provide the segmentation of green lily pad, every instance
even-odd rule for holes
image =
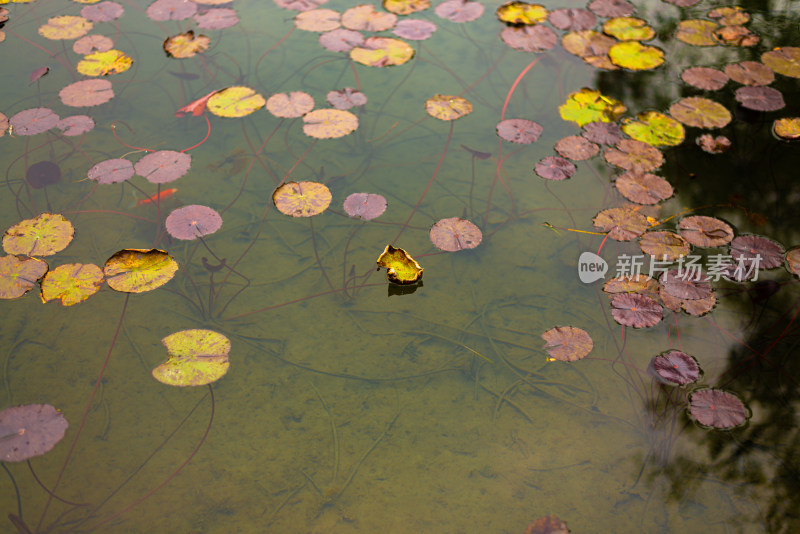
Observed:
[[[35,258],[23,257],[19,257],[11,255],[0,258],[0,298],[5,299],[12,299],[17,298],[23,295],[33,287],[36,283],[48,270],[48,265],[43,261]]]
[[[381,267],[387,268],[387,276],[389,281],[401,285],[413,284],[419,281],[422,277],[423,269],[418,262],[409,255],[402,248],[396,248],[391,245],[387,245],[384,251],[377,260],[377,264]]]
[[[43,213],[32,219],[24,220],[8,229],[3,238],[3,249],[9,254],[33,256],[47,256],[52,255],[64,249],[72,240],[74,233],[74,229],[71,223],[59,214]]]
[[[171,280],[178,268],[178,264],[166,252],[156,249],[123,249],[112,256],[105,262],[104,271],[109,286],[116,291],[135,293],[140,293],[155,289]]]
[[[83,301],[98,291],[102,285],[104,280],[103,271],[97,266],[93,264],[82,264],[75,263],[62,265],[53,270],[49,271],[42,281],[41,288],[41,296],[43,303],[56,299],[60,299],[63,306],[70,306]]]
[[[169,359],[165,362],[153,369],[152,374],[156,379],[164,384],[183,387],[188,386],[200,386],[210,384],[225,375],[229,367],[229,355],[231,344],[228,338],[221,334],[210,330],[198,329],[192,329],[178,332],[163,338],[162,342],[168,350]]]
[[[622,130],[632,138],[649,144],[655,146],[676,146],[682,143],[685,137],[685,130],[682,124],[676,120],[659,112],[653,111],[639,113],[638,120],[629,119],[623,120]]]
[[[603,25],[603,32],[621,41],[633,40],[640,41],[652,39],[655,35],[655,31],[644,20],[634,17],[616,17],[606,21]]]
[[[588,88],[584,88],[570,94],[565,104],[559,106],[559,112],[562,119],[575,122],[580,126],[593,122],[614,122],[628,109],[618,100],[602,95],[599,91]]]
[[[351,49],[350,54],[351,59],[357,62],[368,66],[383,67],[401,65],[413,58],[415,51],[408,43],[399,39],[384,37],[370,36],[362,44]]]
[[[664,63],[664,52],[659,48],[642,44],[637,41],[625,41],[613,45],[609,50],[608,54],[613,64],[625,68],[632,70],[646,70],[653,69]]]

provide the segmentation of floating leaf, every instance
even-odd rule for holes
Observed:
[[[591,11],[584,9],[576,9],[562,8],[551,11],[548,15],[548,21],[554,26],[559,29],[569,31],[577,31],[588,30],[594,27],[596,23],[596,16]]]
[[[603,57],[610,63],[610,60],[607,56],[609,50],[617,41],[610,37],[594,30],[583,30],[581,31],[573,31],[565,34],[562,38],[562,45],[564,49],[573,54],[586,60],[590,58]]]
[[[697,88],[707,90],[718,90],[725,86],[729,79],[727,74],[717,69],[706,67],[691,67],[684,70],[681,75],[684,82]]]
[[[352,113],[348,111],[336,109],[320,109],[309,112],[303,116],[303,130],[305,134],[311,137],[322,139],[338,138],[349,134],[356,130],[358,126],[358,117]]]
[[[722,44],[729,46],[739,46],[743,47],[754,46],[759,43],[760,39],[757,35],[753,34],[749,29],[743,26],[722,26],[713,31],[713,37]]]
[[[735,395],[723,390],[707,388],[695,391],[690,395],[688,412],[695,421],[704,427],[728,430],[743,425],[751,415],[743,402]]]
[[[496,11],[497,17],[500,21],[516,25],[532,25],[544,22],[547,18],[548,12],[544,6],[537,4],[531,4],[521,1],[513,1],[500,6]]]
[[[754,235],[740,235],[733,239],[730,244],[730,254],[734,262],[743,264],[748,268],[750,263],[754,263],[757,269],[771,269],[782,265],[784,258],[785,251],[782,245],[766,237]]]
[[[726,136],[719,136],[715,137],[710,134],[704,134],[696,137],[696,144],[704,151],[711,154],[720,154],[726,152],[731,146],[731,142]]]
[[[664,52],[658,48],[647,45],[643,45],[637,41],[625,41],[613,45],[609,50],[608,54],[613,64],[625,68],[632,70],[648,70],[653,69],[661,65],[664,61]]]
[[[315,9],[302,12],[295,16],[295,26],[300,30],[316,32],[322,32],[331,31],[339,28],[341,23],[340,18],[340,14],[336,11],[329,9]]]
[[[366,220],[371,220],[381,215],[387,209],[387,201],[382,195],[367,193],[353,193],[346,198],[343,205],[345,212],[351,217]]]
[[[299,91],[294,91],[287,93],[280,93],[274,94],[267,99],[266,103],[266,107],[269,112],[277,117],[286,118],[297,118],[302,116],[311,111],[314,107],[314,99],[307,93]]]
[[[166,252],[156,249],[123,249],[114,254],[105,262],[104,271],[109,287],[119,292],[140,293],[156,289],[171,280],[178,269],[178,265]]]
[[[554,148],[561,156],[574,161],[581,161],[586,160],[596,155],[599,151],[599,146],[592,142],[581,136],[573,135],[562,138],[556,143]]]
[[[692,19],[679,21],[678,28],[676,34],[676,38],[688,44],[696,46],[715,46],[719,44],[712,34],[719,27],[715,22],[706,20]]]
[[[648,226],[648,222],[645,216],[632,208],[628,207],[620,208],[609,208],[602,211],[593,219],[594,226],[604,232],[607,232],[609,237],[618,241],[629,241],[643,234],[646,230]]]
[[[800,139],[800,118],[796,117],[786,118],[777,119],[773,124],[773,133],[782,139],[787,140],[795,140]]]
[[[546,341],[545,348],[551,359],[562,361],[575,361],[583,358],[589,354],[593,348],[593,341],[590,336],[586,331],[576,327],[568,326],[563,327],[555,327],[543,333],[541,337]]]
[[[350,54],[351,59],[366,66],[384,67],[400,65],[412,59],[414,55],[414,49],[407,43],[399,39],[372,36],[365,39],[362,44],[351,49]]]
[[[197,10],[197,6],[194,2],[182,0],[156,0],[147,8],[146,13],[149,18],[155,21],[160,21],[175,20],[177,21],[186,19],[194,15]]]
[[[534,168],[534,172],[539,176],[546,179],[560,181],[571,177],[576,172],[576,168],[574,164],[565,158],[558,156],[548,156],[539,161]]]
[[[275,0],[275,4],[286,9],[300,11],[306,11],[312,9],[314,9],[328,0]]]
[[[740,84],[752,86],[763,86],[771,84],[774,80],[774,71],[765,65],[761,63],[753,61],[744,61],[737,63],[729,64],[725,66],[725,73],[732,79]]]
[[[652,361],[651,366],[652,370],[656,378],[664,384],[682,386],[695,382],[699,377],[701,373],[700,367],[695,358],[679,350],[670,350],[656,356]]]
[[[391,29],[395,24],[398,16],[392,13],[378,12],[373,5],[366,4],[354,7],[347,10],[342,14],[341,20],[342,26],[348,29],[375,32],[385,31]]]
[[[407,15],[428,9],[431,5],[430,0],[383,0],[382,4],[385,10],[398,15]]]
[[[72,115],[61,119],[56,123],[55,128],[61,130],[62,135],[69,136],[74,136],[81,135],[90,131],[96,126],[92,118],[86,115]]]
[[[679,225],[679,233],[691,244],[700,247],[715,247],[727,244],[733,239],[734,233],[732,229],[728,224],[721,220],[713,217],[703,216],[688,216],[681,219]]]
[[[192,17],[199,28],[204,29],[219,30],[231,27],[239,23],[239,19],[237,13],[234,9],[226,8],[214,8],[201,13],[197,13]]]
[[[392,32],[399,37],[410,40],[425,40],[431,37],[431,36],[437,29],[434,23],[426,20],[414,19],[405,19],[398,22]]]
[[[49,161],[40,161],[30,166],[26,172],[26,181],[33,189],[40,189],[58,183],[61,179],[61,171],[58,165]]]
[[[632,3],[625,0],[594,0],[588,4],[588,8],[598,16],[603,17],[616,17],[627,16],[633,13],[635,9]]]
[[[169,357],[167,361],[153,369],[152,373],[155,379],[167,385],[183,387],[188,386],[203,386],[214,382],[226,374],[229,368],[229,353],[232,345],[227,337],[214,331],[201,329],[194,329],[177,332],[161,339],[167,349]]]
[[[796,247],[787,251],[785,256],[786,264],[786,268],[793,274],[800,277],[800,247]]]
[[[193,116],[201,116],[206,111],[208,102],[209,99],[218,92],[218,90],[214,90],[182,107],[175,112],[173,116],[180,118],[190,114]]]
[[[702,97],[686,97],[671,105],[669,111],[671,115],[686,125],[701,128],[721,128],[725,126],[730,122],[732,118],[730,113],[725,107],[718,103]]]
[[[120,158],[105,160],[93,166],[88,172],[88,178],[103,184],[117,183],[126,181],[134,175],[134,168],[132,163],[128,160]]]
[[[339,29],[324,33],[319,38],[319,43],[326,49],[337,52],[348,52],[357,46],[361,46],[365,40],[363,35],[356,31],[339,28]]]
[[[479,1],[459,0],[446,0],[436,6],[434,11],[436,15],[447,20],[458,23],[469,22],[478,19],[484,12],[484,7]]]
[[[64,105],[76,107],[83,107],[100,105],[112,99],[114,95],[111,82],[107,80],[95,79],[77,81],[65,87],[59,93],[59,97]]]
[[[671,269],[663,273],[659,279],[660,286],[670,295],[676,298],[690,300],[705,299],[712,295],[712,290],[708,276],[698,269],[694,269],[688,267],[681,269]]]
[[[435,118],[446,121],[455,120],[472,112],[472,104],[464,98],[452,95],[444,95],[438,94],[433,97],[425,100],[425,108],[428,114]]]
[[[49,39],[56,40],[76,39],[85,35],[92,29],[93,24],[84,18],[79,16],[64,15],[50,18],[47,23],[38,29],[39,34]]]
[[[781,92],[771,87],[750,87],[746,86],[738,88],[735,94],[736,99],[743,107],[758,111],[776,111],[786,106]]]
[[[34,218],[21,221],[7,230],[3,238],[3,249],[9,254],[18,254],[32,256],[47,256],[55,254],[68,246],[74,236],[74,229],[71,223],[59,214],[43,213]]]
[[[727,6],[713,9],[708,12],[708,18],[715,19],[722,25],[740,25],[745,24],[750,21],[750,15],[740,7],[736,6]]]
[[[0,460],[8,462],[19,462],[47,453],[62,439],[69,425],[63,414],[51,405],[43,404],[30,404],[6,408],[0,412]]]
[[[106,22],[114,20],[122,16],[124,9],[122,5],[112,1],[104,1],[96,4],[86,6],[81,9],[81,16],[92,22]]]
[[[265,98],[250,88],[242,86],[232,86],[219,91],[208,99],[208,110],[213,114],[222,117],[236,118],[247,116],[265,105]]]
[[[674,232],[664,231],[656,231],[643,234],[638,241],[642,252],[653,256],[660,261],[675,261],[681,257],[686,256],[690,250],[690,245],[684,238]]]
[[[196,36],[191,29],[188,32],[169,37],[163,42],[162,47],[168,56],[176,58],[188,58],[207,50],[210,44],[210,38],[204,35],[200,34]]]
[[[448,251],[457,251],[465,249],[471,249],[476,247],[482,242],[482,232],[475,224],[466,219],[457,217],[438,220],[432,227],[429,233],[430,240],[435,246],[441,250]]]
[[[616,277],[609,280],[603,285],[603,291],[608,294],[633,293],[639,293],[654,299],[658,294],[658,285],[657,281],[650,277],[643,274],[632,275]]]
[[[134,167],[137,175],[145,177],[150,183],[161,184],[172,182],[187,173],[191,165],[191,156],[184,152],[180,152],[169,150],[162,150],[149,153],[139,160]]]
[[[624,138],[621,128],[614,122],[591,122],[583,125],[583,130],[581,135],[591,142],[608,145],[614,145]]]
[[[113,48],[113,41],[107,37],[99,35],[86,35],[73,43],[73,51],[78,54],[87,55],[96,52],[104,52]]]
[[[31,84],[44,76],[49,73],[51,67],[47,66],[43,66],[33,70],[29,76],[29,84]]]
[[[633,40],[642,41],[652,39],[655,35],[655,31],[649,26],[645,20],[633,17],[617,17],[607,20],[603,25],[603,32],[621,41]]]
[[[615,122],[627,109],[620,101],[603,95],[599,91],[587,88],[571,93],[564,104],[559,107],[559,112],[562,119],[575,122],[580,126],[593,122]]]
[[[682,143],[685,137],[685,131],[681,123],[668,116],[656,111],[641,112],[637,116],[637,120],[627,119],[623,120],[622,131],[629,135],[633,139],[647,143],[654,146],[676,146]]]
[[[91,264],[70,263],[61,265],[47,273],[41,284],[41,296],[43,303],[56,299],[60,299],[63,306],[71,306],[83,301],[98,291],[104,282],[103,272],[98,266]]]
[[[201,205],[189,205],[177,209],[171,212],[165,221],[165,226],[169,235],[177,239],[186,240],[194,240],[199,236],[203,236],[215,233],[222,225],[222,218],[218,212],[209,207]]]
[[[525,52],[540,52],[552,49],[558,41],[557,35],[548,27],[541,25],[535,25],[533,26],[512,26],[504,28],[501,33],[501,38],[509,47]]]
[[[310,217],[322,213],[330,204],[332,197],[330,190],[324,184],[308,181],[301,182],[287,182],[276,189],[272,196],[275,207],[284,214],[294,217]]]
[[[50,108],[39,107],[41,108],[30,108],[17,113],[9,118],[9,123],[15,135],[29,136],[44,132],[54,127],[60,119]]]
[[[625,198],[635,203],[649,205],[656,204],[671,197],[674,191],[671,185],[663,178],[653,174],[640,171],[629,171],[617,177],[615,181],[615,186]]]
[[[525,119],[506,119],[499,122],[496,127],[496,132],[501,138],[510,142],[524,144],[529,144],[537,141],[543,130],[542,126],[533,121]]]
[[[0,258],[0,299],[12,299],[20,297],[35,286],[36,282],[44,276],[48,269],[48,264],[39,259],[21,256],[7,255]]]
[[[118,50],[112,49],[105,52],[96,52],[88,55],[78,62],[76,69],[80,73],[89,76],[104,76],[123,72],[129,69],[133,61],[129,56]]]
[[[336,109],[345,110],[349,109],[353,107],[366,105],[367,97],[361,92],[349,87],[347,87],[341,90],[329,91],[326,96],[326,100]],[[269,107],[269,99],[267,104]]]
[[[640,141],[629,139],[623,139],[613,147],[607,148],[604,153],[605,159],[611,164],[624,169],[634,171],[650,171],[660,167],[663,162],[663,156],[661,152],[651,145]]]
[[[634,328],[643,328],[650,327],[660,322],[663,316],[663,310],[656,300],[646,296],[638,294],[623,293],[615,295],[611,301],[612,311],[612,315],[616,322],[625,326],[630,326]]]
[[[384,251],[377,260],[378,267],[383,267],[387,269],[387,277],[390,282],[402,285],[414,284],[421,280],[423,269],[418,262],[409,255],[402,248],[395,248],[391,245],[387,245]]]
[[[761,61],[775,72],[782,75],[794,78],[800,78],[800,47],[795,47],[785,46],[763,53],[761,57]]]

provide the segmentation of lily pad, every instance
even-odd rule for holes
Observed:
[[[559,107],[559,112],[562,119],[575,122],[581,127],[591,122],[614,122],[628,109],[618,100],[602,95],[599,91],[587,88],[571,93],[564,104]]]
[[[430,240],[435,246],[441,250],[448,251],[457,251],[465,249],[471,249],[476,247],[482,242],[482,232],[475,224],[466,219],[456,217],[438,220],[432,227],[429,233]]]
[[[437,28],[434,23],[426,20],[418,19],[405,19],[398,22],[392,33],[401,38],[410,40],[419,41],[429,39]]]
[[[576,327],[568,326],[563,327],[555,327],[543,333],[542,336],[546,343],[545,348],[551,359],[562,361],[575,361],[583,358],[589,354],[593,348],[593,341],[591,337],[585,330]]]
[[[359,124],[358,117],[354,114],[348,111],[337,109],[318,109],[305,114],[302,119],[304,123],[303,128],[304,133],[310,137],[321,139],[326,139],[339,138],[349,134],[356,130]]]
[[[288,182],[277,188],[273,194],[273,201],[278,210],[287,215],[294,217],[310,217],[321,213],[328,208],[332,198],[331,192],[324,184],[307,181],[300,182]]]
[[[761,61],[775,72],[788,77],[796,78],[800,78],[800,47],[785,46],[763,53],[761,57]]]
[[[592,29],[596,23],[596,18],[595,14],[588,10],[584,9],[562,8],[550,11],[548,15],[548,21],[554,26],[559,29],[567,31],[579,31]]]
[[[407,15],[428,9],[431,5],[430,0],[383,0],[382,4],[385,10],[398,15]]]
[[[44,132],[54,127],[60,119],[51,109],[42,107],[40,108],[30,108],[17,113],[10,117],[9,120],[12,130],[15,135],[29,136]]]
[[[284,93],[277,93],[270,96],[266,102],[266,108],[269,112],[277,117],[286,118],[297,118],[302,116],[311,111],[314,107],[314,102],[313,97],[307,93],[299,91]]]
[[[133,176],[135,172],[133,165],[130,161],[122,158],[105,160],[93,166],[87,173],[88,178],[103,184],[108,184],[124,182]]]
[[[157,184],[163,184],[171,182],[179,178],[187,173],[191,165],[191,157],[188,153],[169,150],[162,150],[149,153],[142,158],[135,164],[134,168],[137,175],[145,177],[149,182]]]
[[[40,189],[58,183],[61,179],[61,171],[58,165],[49,161],[41,161],[31,165],[26,172],[26,182],[34,189]]]
[[[74,107],[84,107],[100,105],[112,99],[114,95],[111,82],[103,79],[89,79],[75,82],[66,86],[59,92],[59,96],[63,104]]]
[[[792,117],[790,118],[783,118],[775,120],[773,124],[773,133],[778,137],[784,140],[792,141],[800,139],[800,117]]]
[[[104,272],[109,286],[116,291],[134,293],[140,293],[156,289],[171,280],[178,269],[178,264],[166,252],[156,249],[123,249],[111,256],[105,263]]]
[[[635,10],[635,6],[626,0],[594,0],[586,6],[599,17],[618,17],[631,15]]]
[[[53,406],[45,404],[30,404],[6,408],[0,412],[0,460],[10,462],[20,462],[47,453],[63,438],[69,425],[63,414]]]
[[[264,106],[266,101],[262,96],[249,87],[241,86],[232,86],[219,91],[209,98],[207,106],[209,111],[213,114],[221,117],[234,118],[244,117],[254,112]]]
[[[713,217],[696,215],[682,218],[679,223],[679,233],[691,244],[700,247],[715,247],[724,245],[730,242],[734,236],[733,230],[728,224],[721,220]]]
[[[709,277],[701,271],[688,268],[681,269],[671,269],[663,273],[659,279],[660,286],[671,296],[679,299],[692,300],[706,299],[711,296],[712,292]]]
[[[38,280],[44,276],[48,269],[48,264],[39,259],[21,256],[7,255],[0,258],[0,299],[14,299],[21,296],[34,287]]]
[[[718,28],[718,24],[712,21],[696,19],[680,20],[675,36],[677,39],[691,45],[698,46],[715,46],[719,44],[718,40],[713,36],[713,32]]]
[[[754,87],[744,86],[736,90],[735,97],[738,102],[744,107],[756,111],[776,111],[785,107],[785,102],[781,92],[771,87]]]
[[[64,15],[50,18],[47,23],[39,27],[38,32],[42,36],[52,40],[67,40],[76,39],[85,35],[92,29],[93,25],[91,22],[80,16]]]
[[[609,208],[600,212],[593,220],[594,226],[604,232],[607,232],[609,237],[618,241],[629,241],[638,237],[644,233],[648,227],[648,222],[645,216],[638,211],[628,207],[621,207],[619,208]]]
[[[436,6],[434,10],[435,14],[440,17],[456,23],[470,22],[479,18],[484,12],[484,5],[477,1],[465,0],[446,0]]]
[[[418,262],[409,255],[402,248],[396,248],[391,245],[387,245],[384,251],[377,260],[378,267],[383,267],[387,269],[387,277],[389,281],[396,284],[405,285],[414,284],[420,281],[423,273],[423,269]]]
[[[508,24],[519,25],[534,25],[543,22],[547,19],[548,11],[544,6],[537,4],[531,4],[521,1],[511,1],[497,8],[496,15],[499,20]]]
[[[323,32],[335,30],[341,26],[340,14],[336,11],[329,9],[315,9],[302,12],[295,16],[295,26],[301,30],[315,32]]]
[[[775,80],[774,71],[762,63],[753,61],[741,61],[743,62],[729,64],[725,66],[725,73],[733,80],[743,85],[756,86],[765,86],[770,84]]]
[[[575,135],[571,135],[563,138],[556,142],[554,149],[563,157],[575,161],[581,161],[589,159],[594,156],[599,152],[599,146],[584,137]]]
[[[64,249],[72,240],[74,233],[73,225],[60,214],[43,213],[34,218],[21,221],[7,230],[3,238],[3,249],[9,254],[18,254],[32,256],[50,256]]]
[[[367,193],[353,193],[346,198],[343,205],[345,212],[351,217],[366,220],[371,220],[381,215],[387,209],[387,202],[383,195]]]
[[[652,361],[650,366],[656,378],[661,382],[665,384],[677,386],[683,386],[695,382],[700,377],[701,373],[700,367],[696,359],[684,352],[677,350],[669,350],[655,357]]]
[[[127,71],[131,66],[133,62],[132,58],[117,49],[112,49],[104,52],[95,52],[87,55],[78,63],[76,68],[78,72],[85,75],[94,77],[110,75]]]
[[[644,142],[654,146],[676,146],[682,143],[685,137],[685,131],[683,125],[675,119],[656,111],[641,112],[637,116],[637,120],[627,119],[623,121],[622,130],[632,138],[636,140]]]
[[[170,57],[182,59],[192,57],[207,50],[210,44],[210,38],[202,34],[195,35],[193,31],[189,30],[190,31],[169,37],[163,42],[162,47],[166,54]]]
[[[169,357],[167,361],[153,369],[152,374],[158,381],[168,385],[183,387],[188,386],[203,386],[214,382],[226,374],[229,368],[229,355],[231,344],[228,338],[221,334],[210,330],[198,329],[179,331],[164,338],[162,342],[167,349]]]
[[[725,107],[718,103],[702,97],[686,97],[675,103],[670,106],[669,111],[672,116],[686,125],[701,128],[721,128],[725,126],[730,122],[732,118],[730,113]]]
[[[503,139],[512,143],[529,144],[537,141],[543,130],[542,126],[532,120],[522,119],[506,119],[499,122],[496,127],[496,133]]]
[[[361,92],[349,87],[345,87],[344,89],[327,92],[326,99],[335,109],[346,110],[358,106],[364,106],[367,102],[367,97]]]
[[[732,143],[728,137],[720,135],[716,137],[710,134],[702,134],[695,139],[696,144],[704,151],[710,154],[721,154],[727,151],[731,147]]]
[[[340,28],[335,30],[321,34],[318,40],[321,46],[328,50],[339,52],[348,52],[355,47],[360,46],[364,43],[365,39],[363,35],[357,31]]]
[[[619,125],[614,122],[604,122],[591,122],[583,125],[583,130],[581,135],[593,143],[609,145],[614,145],[624,138],[622,131]]]
[[[607,148],[604,153],[605,159],[611,164],[627,170],[647,172],[660,167],[663,162],[663,156],[661,152],[650,144],[631,139],[623,139],[613,147]]]
[[[93,264],[84,264],[73,263],[61,265],[48,272],[41,284],[41,296],[43,303],[56,299],[60,299],[63,306],[71,306],[83,301],[98,291],[104,282],[103,271],[97,266]]]
[[[385,31],[391,29],[395,24],[398,17],[392,13],[377,11],[373,5],[367,4],[363,4],[346,10],[342,15],[341,20],[342,26],[348,29],[353,30],[376,32]]]
[[[613,64],[631,70],[648,70],[653,69],[664,63],[664,52],[655,46],[643,45],[637,41],[625,41],[613,45],[609,50],[608,54]]]
[[[547,156],[535,164],[534,171],[537,175],[545,179],[558,181],[567,179],[574,175],[576,168],[574,164],[565,158],[558,156]]]
[[[649,205],[656,204],[671,197],[674,191],[671,185],[663,178],[654,174],[638,171],[629,171],[617,177],[615,181],[615,185],[617,189],[624,197],[633,202],[640,204]]]
[[[655,31],[649,26],[645,20],[634,17],[615,17],[606,21],[603,25],[603,32],[621,41],[645,41],[651,39],[655,36]]]
[[[729,80],[729,76],[724,72],[714,68],[706,67],[691,67],[686,69],[680,74],[683,81],[692,86],[700,89],[709,90],[718,90],[725,86]]]
[[[522,26],[510,26],[503,29],[501,33],[501,38],[509,47],[525,52],[541,52],[552,49],[558,41],[558,37],[549,27],[542,25],[524,25]]]
[[[473,108],[472,104],[464,98],[452,95],[444,95],[438,94],[433,97],[425,100],[425,108],[428,114],[435,118],[446,121],[456,120],[472,112]]]
[[[755,263],[758,269],[772,269],[778,267],[783,263],[785,251],[782,245],[766,237],[754,235],[741,235],[734,238],[730,244],[730,254],[733,261],[737,263],[744,263],[746,267],[751,263]]]
[[[614,296],[611,301],[612,311],[612,315],[616,322],[625,326],[630,326],[634,328],[644,328],[653,326],[662,320],[663,316],[663,309],[657,301],[649,297],[640,294],[622,293]]]
[[[165,221],[165,226],[169,234],[176,239],[187,240],[193,240],[200,236],[203,236],[215,233],[222,225],[222,218],[217,211],[209,207],[201,205],[189,205],[177,209],[171,212],[167,217]]]
[[[750,412],[742,401],[732,393],[717,389],[706,388],[694,392],[690,395],[688,412],[693,419],[702,426],[709,428],[728,430],[743,425],[750,416]]]
[[[643,234],[638,241],[642,252],[653,256],[660,261],[675,261],[689,253],[690,249],[689,243],[682,237],[674,232],[664,231],[656,231]]]

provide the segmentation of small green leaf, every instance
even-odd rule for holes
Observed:
[[[157,288],[169,281],[178,269],[178,265],[166,252],[155,249],[123,249],[115,254],[106,261],[104,271],[109,286],[116,291],[138,293],[149,291]]]
[[[229,353],[231,346],[229,339],[223,335],[210,330],[198,329],[179,331],[164,338],[162,342],[168,350],[169,359],[152,370],[152,375],[159,381],[165,384],[182,387],[187,386],[201,386],[214,382],[226,374],[229,367]]]

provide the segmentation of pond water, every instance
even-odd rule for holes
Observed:
[[[641,256],[638,237],[623,242],[592,223],[601,210],[633,206],[613,185],[621,170],[598,154],[575,162],[575,175],[564,181],[544,180],[532,170],[562,139],[584,131],[558,113],[571,94],[585,87],[602,93],[594,103],[617,100],[627,108],[620,125],[646,111],[666,113],[681,97],[706,97],[730,110],[731,122],[715,130],[686,126],[685,141],[658,147],[665,161],[656,171],[676,192],[662,203],[626,208],[627,218],[643,215],[647,232],[676,231],[682,218],[699,215],[722,219],[739,235],[765,236],[789,250],[798,244],[800,150],[772,132],[774,120],[797,116],[798,79],[779,72],[769,86],[781,92],[785,108],[758,112],[737,104],[735,79],[718,90],[700,90],[682,81],[683,70],[761,60],[763,52],[798,44],[799,9],[790,2],[736,2],[751,18],[743,26],[761,40],[750,46],[695,46],[675,38],[680,21],[709,18],[710,9],[735,4],[705,1],[685,9],[661,1],[633,2],[636,12],[657,34],[645,43],[664,51],[664,65],[641,71],[594,68],[560,44],[566,31],[544,22],[558,39],[547,51],[523,52],[504,44],[493,1],[475,21],[451,22],[429,9],[403,17],[434,22],[437,30],[427,40],[408,40],[415,56],[404,64],[382,68],[361,64],[319,45],[319,33],[295,28],[295,12],[266,1],[240,0],[217,7],[235,10],[239,22],[222,30],[199,28],[195,19],[153,21],[144,2],[119,1],[124,14],[90,29],[134,60],[129,69],[106,76],[115,97],[97,106],[66,106],[58,92],[82,78],[75,39],[47,39],[38,32],[52,17],[81,15],[82,4],[58,0],[7,5],[1,108],[9,118],[29,108],[48,108],[60,117],[87,113],[96,126],[84,134],[68,136],[55,129],[26,136],[21,122],[0,140],[5,172],[0,212],[3,229],[45,212],[61,214],[74,225],[74,238],[63,251],[42,258],[51,268],[72,263],[102,264],[120,249],[161,249],[180,266],[171,281],[151,291],[127,294],[106,286],[73,307],[40,300],[38,284],[26,296],[2,302],[2,408],[43,402],[59,409],[71,426],[50,452],[26,462],[4,462],[0,485],[3,531],[38,532],[524,532],[534,520],[554,513],[574,532],[790,532],[798,529],[798,310],[797,277],[783,263],[746,282],[714,280],[715,307],[701,317],[669,310],[653,292],[663,319],[644,329],[618,324],[603,285],[629,257]],[[328,92],[352,87],[367,96],[367,104],[350,109],[358,129],[333,140],[308,137],[302,118],[279,118],[260,106],[244,117],[175,116],[176,110],[209,93],[237,85],[265,97],[302,90],[323,110]],[[229,371],[209,386],[171,387],[154,379],[152,371],[169,357],[160,340],[186,329],[209,329],[230,338]],[[180,150],[192,157],[188,173],[160,186],[140,176],[107,185],[86,178],[93,165],[115,157],[138,163],[149,151]],[[711,386],[732,393],[745,404],[749,421],[727,431],[701,427],[687,413],[688,396]],[[278,212],[271,198],[279,183],[322,182],[332,193],[330,208],[312,217],[291,217]],[[198,241],[170,237],[163,221],[173,210],[198,203],[221,213],[222,228]],[[474,249],[442,252],[431,243],[429,228],[444,218],[466,218],[482,231],[483,241]],[[649,368],[654,357],[672,349],[693,355],[703,372],[698,381],[683,387],[662,384]],[[588,357],[569,362],[549,358],[542,333],[565,325],[585,330],[594,342]],[[421,284],[392,285],[375,261],[388,244],[404,249],[425,268]],[[163,40],[189,30],[209,36],[208,50],[182,60],[164,55]],[[370,221],[349,217],[342,204],[350,193],[376,193],[388,200],[386,212]],[[452,122],[426,114],[425,102],[439,94],[467,99],[473,111]],[[544,129],[535,143],[501,141],[495,126],[510,118],[533,120]],[[586,284],[579,278],[579,256],[597,252],[609,265],[604,278]],[[46,186],[25,179],[28,168],[43,160],[57,164],[61,180]],[[705,132],[728,137],[732,146],[723,154],[704,153],[694,140]],[[690,248],[707,266],[713,254],[731,255],[728,246]],[[548,2],[547,9],[586,9],[584,2]],[[333,0],[321,7],[343,13],[357,3]],[[17,440],[18,429],[3,419],[3,441]],[[31,72],[45,65],[50,72],[31,82]]]

